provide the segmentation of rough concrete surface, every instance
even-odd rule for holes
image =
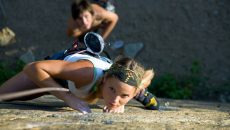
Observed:
[[[144,110],[142,106],[137,102],[133,100],[126,106],[125,113],[121,114],[115,114],[103,113],[101,108],[103,107],[101,101],[95,105],[90,105],[93,112],[92,113],[83,115],[77,111],[73,110],[68,107],[61,101],[52,96],[44,96],[34,100],[24,102],[20,101],[16,102],[0,102],[0,130],[8,130],[10,129],[15,130],[28,129],[37,130],[58,129],[62,130],[73,129],[89,130],[87,129],[100,130],[106,130],[110,129],[123,130],[138,129],[142,130],[175,129],[200,129],[204,130],[211,129],[209,130],[218,129],[230,129],[230,104],[223,104],[215,102],[200,102],[196,101],[180,100],[160,99],[161,105],[161,111],[156,111]]]

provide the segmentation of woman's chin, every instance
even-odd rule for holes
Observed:
[[[113,105],[107,104],[107,107],[110,109],[114,109],[118,107],[117,105]]]

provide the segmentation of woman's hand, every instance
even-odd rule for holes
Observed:
[[[69,93],[65,98],[64,100],[67,105],[73,109],[77,110],[84,114],[91,113],[91,111],[86,102],[83,101],[75,96],[71,93]]]
[[[124,113],[124,105],[114,108],[108,108],[106,105],[103,109],[103,112],[108,113]]]
[[[68,62],[60,60],[47,60],[45,61],[40,61],[29,64],[25,67],[23,71],[38,87],[45,88],[52,87],[59,88],[63,88],[60,84],[55,81],[54,78],[56,78],[66,80],[70,80],[76,83],[82,84],[86,84],[91,82],[91,78],[93,74],[93,67],[92,63],[88,61]],[[85,102],[84,102],[69,92],[57,91],[50,91],[51,94],[62,100],[67,103],[70,107],[83,113],[86,113],[91,112],[90,109]],[[78,77],[81,76],[81,78],[75,78]]]

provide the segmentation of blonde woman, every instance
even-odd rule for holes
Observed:
[[[148,87],[154,75],[153,70],[146,70],[142,67],[134,60],[127,57],[119,58],[112,64],[94,57],[88,55],[80,54],[76,53],[68,56],[63,60],[51,60],[39,61],[31,63],[25,66],[22,72],[19,73],[1,85],[0,90],[0,95],[5,95],[16,92],[22,91],[26,91],[35,89],[40,88],[60,88],[58,89],[69,88],[64,91],[49,91],[49,93],[64,101],[68,106],[83,113],[87,113],[91,112],[91,111],[87,104],[90,103],[95,103],[99,99],[103,99],[105,104],[103,111],[113,113],[120,113],[124,112],[124,106],[134,97],[143,104],[144,104],[146,108],[154,110],[159,108],[159,103],[153,95],[144,90]],[[43,95],[48,93],[41,93],[22,97],[16,97],[10,100],[29,100]],[[66,81],[66,83],[61,83],[60,81]]]

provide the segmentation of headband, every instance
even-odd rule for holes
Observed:
[[[132,70],[125,67],[121,65],[115,63],[106,71],[109,75],[113,75],[116,76],[119,80],[132,86],[136,86],[137,87],[139,86],[141,82],[141,77],[143,77],[139,75]]]

